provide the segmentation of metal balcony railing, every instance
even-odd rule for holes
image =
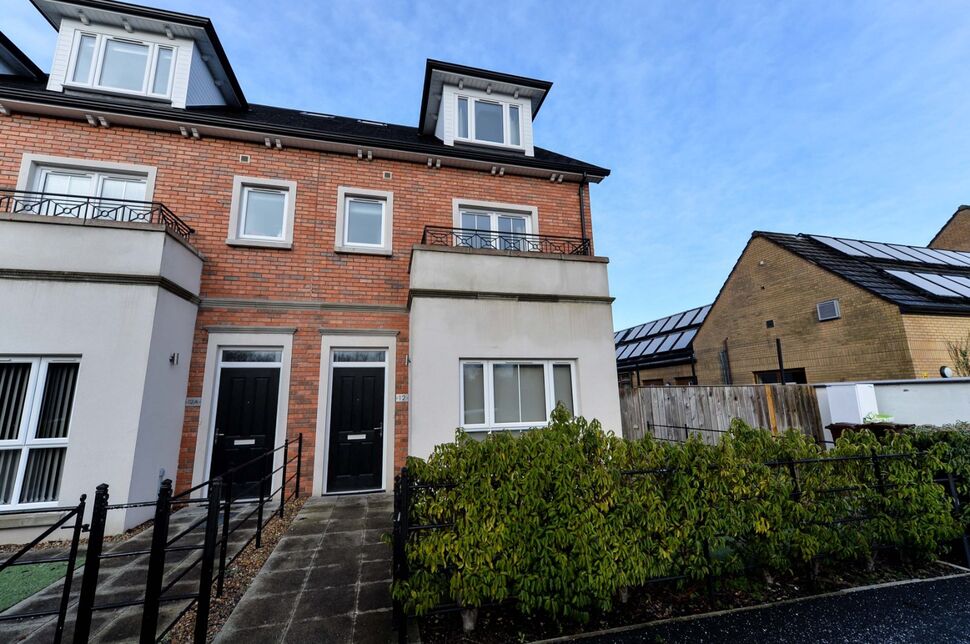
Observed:
[[[162,203],[97,197],[89,197],[40,192],[22,191],[5,188],[0,188],[0,213],[10,213],[40,215],[56,217],[70,217],[86,221],[110,221],[126,223],[146,223],[163,224],[170,232],[187,241],[194,230]]]
[[[490,231],[462,228],[453,228],[434,226],[425,226],[421,244],[427,245],[507,251],[532,252],[573,255],[591,255],[590,239],[565,237],[559,236]]]

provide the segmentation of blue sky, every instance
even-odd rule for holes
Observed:
[[[535,123],[536,144],[613,169],[610,178],[591,189],[597,252],[608,256],[617,329],[712,301],[752,231],[812,232],[923,245],[970,194],[970,17],[966,2],[687,2],[372,2],[362,1],[306,2],[150,0],[154,6],[211,16],[249,101],[407,124],[417,123],[424,60],[429,57],[551,80],[555,85]],[[49,68],[55,33],[26,0],[3,0],[2,29],[45,69]]]

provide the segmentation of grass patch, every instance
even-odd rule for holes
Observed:
[[[55,563],[16,566],[3,570],[0,574],[0,611],[5,610],[46,587],[66,574],[67,562],[57,562]]]

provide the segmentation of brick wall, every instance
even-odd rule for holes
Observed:
[[[691,364],[680,365],[667,366],[652,368],[646,368],[640,369],[640,381],[643,385],[654,384],[667,384],[672,385],[677,384],[676,380],[679,378],[688,378],[692,375]],[[662,380],[662,383],[654,383],[650,381]],[[634,372],[633,376],[634,384],[636,380],[636,375]]]
[[[919,315],[903,315],[902,318],[913,360],[916,377],[925,378],[940,377],[940,366],[953,366],[953,361],[950,357],[947,348],[947,342],[966,340],[970,334],[970,317]]]
[[[955,250],[970,251],[970,206],[961,206],[937,234],[929,245],[932,248],[937,248]]]
[[[540,233],[581,238],[577,185],[511,175],[493,176],[486,172],[448,168],[432,169],[423,164],[377,159],[369,163],[355,157],[291,148],[272,150],[257,144],[208,138],[193,141],[177,134],[123,127],[100,128],[61,119],[16,115],[0,119],[0,186],[15,187],[23,152],[93,160],[143,164],[157,167],[154,200],[164,203],[197,231],[191,241],[205,256],[201,290],[202,298],[238,298],[389,306],[394,309],[383,313],[334,312],[262,307],[225,309],[200,306],[187,396],[201,396],[207,335],[203,328],[210,325],[272,326],[296,327],[289,399],[288,435],[303,432],[306,443],[304,468],[307,490],[311,480],[320,362],[320,327],[398,330],[396,392],[407,392],[408,319],[407,314],[409,249],[420,240],[425,225],[452,226],[452,199],[456,197],[537,206]],[[234,175],[297,181],[293,248],[289,250],[235,247],[226,245]],[[394,191],[392,257],[334,253],[337,188],[343,186]],[[191,481],[199,408],[187,408],[177,485],[184,488]],[[395,464],[398,468],[407,454],[407,404],[396,404]],[[586,195],[586,227],[588,236],[593,236],[588,191]],[[240,163],[241,154],[250,155],[250,163]],[[382,178],[385,171],[392,172],[392,179]]]
[[[804,368],[809,382],[842,381],[865,379],[909,378],[915,376],[903,321],[897,307],[806,261],[764,238],[753,237],[693,343],[698,360],[697,371],[700,384],[720,384],[722,380],[718,354],[727,338],[734,385],[755,383],[754,372],[778,369],[774,338],[782,338],[785,368]],[[816,303],[830,299],[840,299],[842,319],[823,322],[817,322]],[[774,320],[774,328],[766,328],[767,320]]]

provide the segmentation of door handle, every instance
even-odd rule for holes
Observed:
[[[381,424],[373,428],[378,433],[378,437],[382,439],[383,433],[383,425]]]

